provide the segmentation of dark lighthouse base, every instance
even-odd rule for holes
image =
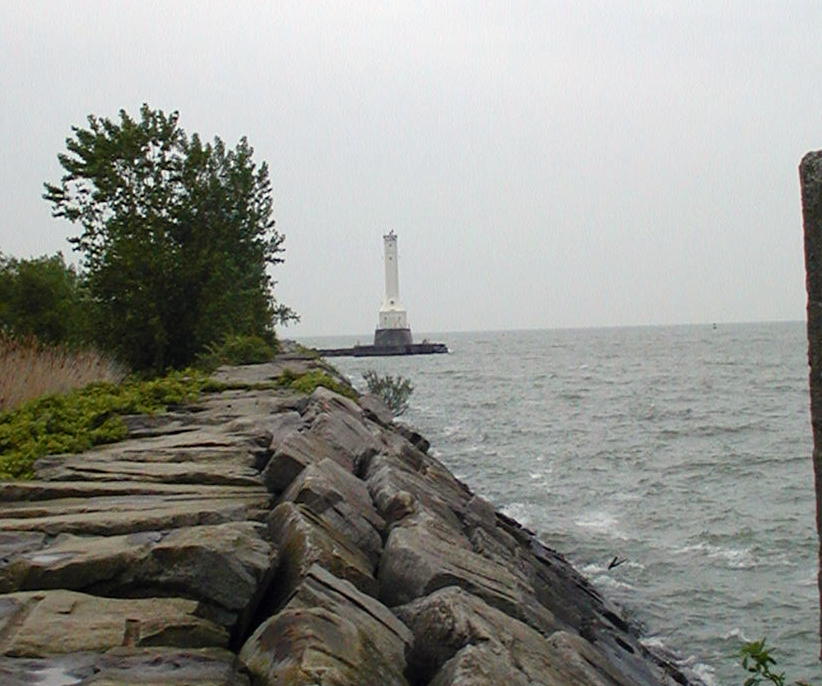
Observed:
[[[410,329],[375,329],[374,345],[357,345],[350,348],[318,349],[319,354],[327,357],[344,356],[364,357],[369,356],[387,356],[448,353],[448,347],[442,343],[432,343],[425,341],[416,345],[413,341]]]
[[[410,328],[379,328],[375,330],[374,341],[374,347],[396,347],[414,345]]]

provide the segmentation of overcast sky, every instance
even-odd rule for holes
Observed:
[[[804,317],[804,273],[797,165],[805,151],[822,148],[822,4],[819,0],[450,2],[113,2],[5,2],[0,5],[0,137],[0,252],[20,258],[63,250],[76,227],[50,217],[41,182],[61,176],[56,159],[73,124],[83,126],[88,113],[114,118],[121,107],[135,114],[141,103],[180,112],[183,129],[234,143],[247,134],[258,160],[270,163],[278,227],[286,236],[286,263],[275,269],[278,298],[302,314],[302,323],[286,332],[293,336],[372,332],[383,292],[382,235],[392,228],[399,236],[400,293],[415,332],[799,319]]]

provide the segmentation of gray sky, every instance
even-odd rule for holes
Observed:
[[[73,124],[84,124],[87,113],[113,117],[121,107],[135,114],[141,103],[180,113],[183,128],[210,138],[216,134],[232,145],[244,134],[271,169],[279,228],[286,236],[286,263],[276,269],[279,299],[299,311],[303,319],[288,335],[367,334],[375,328],[383,287],[382,234],[393,228],[399,235],[400,292],[415,332],[433,331],[795,319],[804,318],[804,275],[797,165],[804,152],[822,147],[822,4],[819,0],[451,2],[71,2],[6,2],[0,6],[0,134],[1,252],[22,257],[70,249],[65,238],[78,232],[69,222],[51,219],[41,183],[61,175],[56,159]]]

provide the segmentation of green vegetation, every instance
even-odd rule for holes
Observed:
[[[332,391],[349,398],[356,399],[357,395],[356,391],[348,385],[336,380],[326,373],[321,370],[313,370],[299,375],[295,374],[291,369],[286,369],[279,378],[278,382],[281,387],[287,387],[303,393],[310,394],[319,386],[325,387]]]
[[[129,380],[121,384],[99,382],[62,394],[45,395],[27,402],[16,409],[0,413],[0,480],[32,478],[34,462],[44,455],[82,452],[96,445],[121,440],[128,434],[122,415],[160,412],[171,406],[195,401],[202,392],[225,390],[229,388],[288,388],[310,395],[319,385],[350,398],[356,398],[357,394],[351,387],[335,379],[322,370],[314,370],[301,374],[286,370],[274,384],[228,385],[212,381],[203,372],[189,369],[151,380]]]
[[[369,370],[362,374],[370,393],[380,398],[396,417],[402,414],[408,409],[410,396],[414,389],[409,380],[399,375],[395,377],[391,375],[380,376],[373,370]]]
[[[175,405],[195,400],[208,383],[205,374],[189,370],[172,373],[162,378],[145,381],[131,381],[118,385],[110,383],[95,383],[63,395],[47,395],[30,401],[11,411],[0,413],[0,479],[32,478],[32,465],[39,458],[48,454],[85,451],[95,445],[123,439],[128,434],[121,415],[140,413],[154,413]]]
[[[747,643],[741,648],[740,653],[742,668],[753,675],[744,681],[744,686],[756,686],[766,681],[778,686],[785,686],[785,676],[784,672],[778,674],[771,671],[771,666],[776,666],[776,661],[772,656],[770,650],[765,647],[765,638]],[[797,686],[811,686],[805,682],[796,681]]]
[[[258,336],[273,345],[275,338],[273,326],[297,317],[288,307],[277,304],[272,295],[273,281],[266,268],[282,261],[284,236],[273,228],[271,187],[266,164],[255,165],[252,149],[245,137],[231,150],[218,138],[204,144],[196,133],[190,137],[178,126],[179,113],[166,114],[143,105],[136,120],[121,109],[118,120],[88,116],[88,128],[73,127],[66,152],[57,156],[65,172],[58,184],[46,184],[44,198],[52,204],[52,214],[80,225],[81,234],[69,240],[82,257],[82,284],[88,295],[88,315],[94,342],[103,349],[111,351],[138,371],[158,372],[191,364],[207,347],[229,335]]]
[[[197,358],[197,367],[207,371],[212,371],[218,367],[225,364],[235,365],[256,364],[271,361],[277,352],[276,346],[271,344],[259,336],[229,335],[219,345],[211,344],[206,347],[206,351]]]
[[[76,345],[86,339],[87,329],[86,307],[79,276],[73,267],[67,266],[61,253],[30,259],[17,259],[0,256],[0,333],[21,338],[35,337],[45,344]]]

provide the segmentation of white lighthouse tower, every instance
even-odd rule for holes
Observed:
[[[412,339],[411,333],[407,320],[407,313],[401,304],[399,298],[397,237],[393,230],[383,236],[384,244],[385,278],[385,294],[379,313],[379,323],[375,333],[374,345],[380,347],[412,345]]]

